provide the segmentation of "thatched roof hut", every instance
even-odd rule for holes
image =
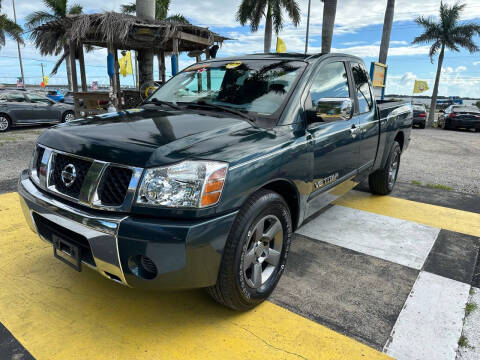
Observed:
[[[72,15],[63,19],[46,23],[34,29],[32,33],[32,37],[37,47],[44,54],[59,54],[60,50],[57,47],[59,36],[66,35],[69,41],[73,41],[77,45],[82,44],[103,47],[109,47],[124,50],[139,50],[152,47],[157,52],[163,51],[168,53],[175,52],[173,39],[178,39],[178,52],[201,50],[216,43],[220,44],[228,38],[213,32],[206,28],[193,25],[173,22],[164,20],[148,20],[140,19],[135,16],[113,12],[103,12],[105,13]]]
[[[159,65],[161,81],[165,83],[165,53],[177,55],[182,52],[188,52],[196,54],[198,61],[200,54],[205,53],[207,58],[209,57],[208,49],[214,45],[221,45],[223,41],[230,39],[213,32],[206,28],[193,25],[164,20],[149,20],[141,19],[135,16],[113,12],[103,12],[105,13],[72,15],[40,25],[32,31],[31,38],[42,55],[59,55],[63,50],[63,56],[54,68],[54,73],[61,62],[69,56],[71,65],[73,89],[74,93],[78,93],[76,66],[76,59],[79,60],[82,89],[81,97],[85,98],[87,89],[83,49],[84,46],[93,46],[106,48],[115,56],[115,63],[118,63],[118,50],[151,50],[160,57]],[[113,78],[114,102],[117,109],[121,96],[118,66],[115,66],[115,74]],[[79,102],[75,95],[76,107]],[[142,66],[139,58],[139,65]]]

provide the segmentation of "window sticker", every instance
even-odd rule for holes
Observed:
[[[198,64],[200,65],[195,65],[190,67],[184,70],[187,72],[191,72],[195,71],[200,73],[206,70],[206,68],[210,67],[210,64]]]
[[[226,65],[226,69],[232,69],[236,68],[242,64],[242,62],[240,61],[236,61],[231,63],[230,63]]]

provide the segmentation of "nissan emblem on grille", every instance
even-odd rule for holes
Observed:
[[[67,164],[63,169],[61,173],[61,179],[63,183],[66,187],[70,187],[75,182],[76,178],[76,170],[74,165],[72,164]]]

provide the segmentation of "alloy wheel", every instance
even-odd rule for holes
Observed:
[[[73,121],[75,118],[74,114],[72,113],[67,113],[65,116],[64,121],[65,119],[65,122]]]
[[[6,131],[8,129],[9,125],[9,121],[6,117],[2,116],[0,116],[0,131]]]
[[[242,269],[248,286],[257,289],[267,282],[270,278],[279,264],[283,245],[283,229],[282,224],[276,216],[272,215],[267,215],[258,221],[251,229],[248,233],[247,248],[242,263]]]
[[[397,175],[399,166],[400,158],[400,153],[398,150],[395,154],[394,158],[391,163],[390,166],[388,174],[388,184],[390,188],[392,188],[396,180]]]

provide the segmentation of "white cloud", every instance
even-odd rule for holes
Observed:
[[[455,73],[456,72],[458,73],[463,72],[467,70],[467,67],[463,66],[459,66],[455,69]]]
[[[416,75],[411,72],[407,72],[401,77],[400,82],[405,85],[408,83],[413,82],[417,77]]]
[[[476,61],[476,62],[471,63],[475,66],[480,65],[480,61]]]

